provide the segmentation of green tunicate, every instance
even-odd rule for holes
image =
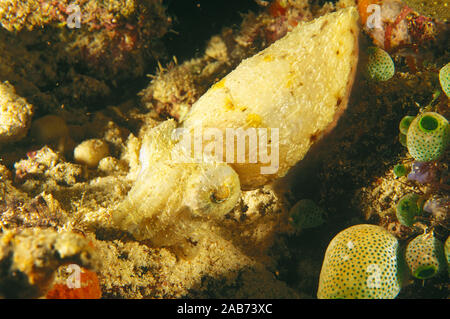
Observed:
[[[405,135],[407,134],[408,130],[409,127],[411,123],[415,118],[414,116],[404,116],[400,122],[399,127],[400,132]]]
[[[410,154],[417,162],[427,162],[439,159],[445,151],[449,141],[450,134],[450,130],[448,122],[446,118],[439,114],[434,112],[426,112],[416,117],[410,124],[407,134],[407,147]]]
[[[294,228],[298,230],[303,229],[313,228],[322,225],[324,222],[325,211],[314,203],[312,200],[306,199],[302,199],[293,206],[290,211],[290,215]]]
[[[447,266],[444,253],[444,244],[435,237],[433,233],[430,233],[424,234],[418,236],[408,243],[405,253],[405,260],[413,276],[419,279],[428,279],[433,277],[436,275]]]
[[[365,72],[367,77],[375,81],[385,81],[389,80],[393,76],[395,72],[395,68],[394,63],[392,59],[388,53],[382,49],[378,47],[368,47],[368,60]]]
[[[407,147],[407,136],[405,134],[401,133],[400,132],[398,138],[400,143],[405,147]]]
[[[450,236],[446,239],[444,247],[446,260],[447,262],[447,267],[449,275],[450,275]]]
[[[450,96],[450,63],[448,63],[443,67],[442,67],[439,73],[439,78],[442,89],[449,98]]]
[[[396,177],[400,177],[405,176],[408,172],[408,170],[405,165],[401,164],[394,165],[393,172]]]
[[[414,224],[415,217],[421,213],[421,209],[419,203],[420,196],[414,193],[409,194],[405,195],[401,198],[397,204],[396,209],[396,215],[399,222],[403,225],[409,227]]]

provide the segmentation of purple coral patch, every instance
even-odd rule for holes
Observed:
[[[411,171],[408,175],[408,179],[414,181],[416,181],[423,184],[428,183],[430,183],[437,180],[437,168],[434,162],[414,162],[411,167]]]

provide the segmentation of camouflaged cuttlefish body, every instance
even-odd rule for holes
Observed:
[[[175,246],[201,239],[202,227],[210,221],[220,221],[236,204],[240,196],[241,187],[248,189],[258,187],[286,174],[289,169],[304,157],[311,145],[334,124],[346,106],[358,59],[358,13],[352,6],[301,25],[263,51],[244,61],[232,72],[216,84],[195,103],[177,131],[174,121],[167,121],[152,129],[144,138],[140,153],[141,172],[128,196],[112,214],[114,223],[140,240],[147,240],[158,246]]]
[[[239,174],[242,187],[246,189],[256,188],[286,174],[289,169],[304,157],[310,148],[337,119],[346,107],[358,60],[358,14],[355,8],[351,7],[321,17],[310,22],[301,24],[284,37],[254,56],[243,61],[237,68],[216,84],[195,103],[183,122],[183,127],[194,130],[200,127],[221,129],[225,137],[227,129],[243,129],[250,136],[253,128],[259,140],[253,146],[249,141],[246,146],[246,160],[242,164],[236,157],[233,161],[226,160]],[[223,154],[224,161],[230,152],[238,153],[236,148],[227,139]],[[270,156],[265,156],[265,148]],[[256,163],[252,163],[256,156]]]

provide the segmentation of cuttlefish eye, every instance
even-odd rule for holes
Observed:
[[[219,204],[223,202],[228,199],[231,193],[231,191],[228,185],[222,185],[213,190],[213,191],[211,194],[211,201],[217,204]]]
[[[225,164],[206,164],[200,166],[194,175],[186,189],[186,195],[184,199],[185,205],[191,208],[194,214],[202,216],[215,217],[219,218],[227,213],[236,205],[240,195],[240,184],[238,174],[229,166]]]

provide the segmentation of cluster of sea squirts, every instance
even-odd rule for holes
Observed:
[[[383,298],[395,298],[411,276],[416,279],[425,280],[443,274],[449,267],[450,241],[448,236],[444,243],[437,238],[432,227],[428,228],[421,234],[411,239],[403,246],[397,238],[380,226],[364,224],[350,227],[340,232],[331,240],[326,251],[321,270],[317,298],[360,298],[364,299]],[[399,142],[406,147],[409,155],[406,162],[395,165],[392,171],[396,179],[407,175],[408,180],[431,186],[437,193],[447,185],[445,180],[439,180],[439,170],[443,165],[450,140],[450,128],[447,119],[441,114],[431,111],[431,107],[426,107],[416,116],[407,115],[399,122]],[[425,211],[432,215],[441,209],[448,212],[449,200],[446,196],[436,198],[432,192],[404,194],[396,204],[396,218],[403,227],[415,227],[415,224]],[[388,53],[379,47],[368,47],[368,60],[365,66],[365,76],[372,81],[387,81],[395,75],[394,62]],[[450,97],[449,83],[450,62],[439,70],[439,79],[442,91],[437,92],[434,102],[442,93]],[[297,225],[296,219],[297,210],[293,210],[294,225]],[[304,209],[305,213],[313,210]]]

